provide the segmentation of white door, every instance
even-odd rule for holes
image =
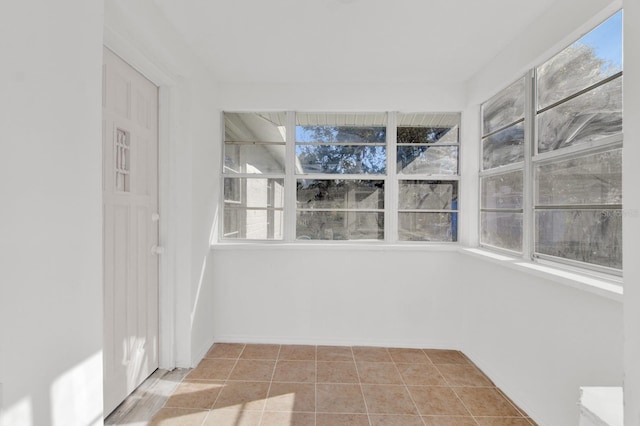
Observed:
[[[158,242],[158,129],[158,88],[112,52],[105,48],[103,71],[103,152],[104,324],[104,413],[109,414],[158,367],[158,257],[156,250]]]

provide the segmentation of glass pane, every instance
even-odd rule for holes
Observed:
[[[525,79],[523,77],[505,89],[500,92],[482,106],[483,135],[489,134],[518,120],[524,117],[525,93]]]
[[[622,212],[618,210],[552,210],[548,211],[536,211],[536,252],[540,253],[617,269],[622,269]]]
[[[484,170],[514,163],[524,161],[524,123],[514,125],[483,139],[482,143],[483,165]]]
[[[481,228],[480,243],[517,252],[522,252],[522,231],[523,213],[481,212]]]
[[[315,211],[298,211],[297,216],[296,231],[297,239],[302,240],[360,240],[369,239],[380,240],[384,239],[384,213],[356,212],[334,211],[335,212]]]
[[[458,172],[458,146],[397,146],[397,167],[398,173],[407,174],[451,175],[456,175]]]
[[[481,178],[482,191],[481,198],[481,209],[522,209],[523,203],[523,171],[513,172]]]
[[[343,174],[384,174],[386,171],[386,146],[340,145],[296,145],[296,152],[297,159],[296,168],[296,173],[320,173]]]
[[[309,142],[368,143],[386,143],[386,113],[296,113],[296,142]]]
[[[285,145],[263,144],[241,144],[225,143],[225,163],[224,174],[243,173],[254,173],[258,174],[269,173],[284,173],[285,169]]]
[[[572,205],[589,204],[593,205],[610,204],[622,204],[622,149],[605,152],[553,163],[536,167],[536,176],[537,182],[536,205]]]
[[[457,213],[414,213],[400,212],[398,218],[398,237],[400,241],[428,241],[451,242],[457,241]]]
[[[224,210],[224,227],[223,234],[225,239],[240,239],[279,240],[283,239],[283,235],[284,223],[283,219],[284,215],[282,210],[250,209],[232,208],[226,207]]]
[[[622,78],[618,78],[608,83],[557,106],[538,115],[538,152],[545,152],[602,138],[622,131]]]
[[[406,143],[432,144],[439,143],[459,143],[460,113],[398,113],[397,138],[397,143],[401,144]]]
[[[246,142],[285,142],[286,138],[286,112],[260,113],[234,113],[224,112],[225,130],[225,141]]]
[[[225,204],[227,207],[236,206],[234,207],[264,208],[268,207],[273,208],[283,208],[284,204],[284,179],[241,178],[224,178],[224,194]]]
[[[457,196],[458,182],[452,182],[417,180],[411,181],[399,181],[399,209],[414,210],[414,209],[435,210],[456,210],[458,201]]]
[[[538,81],[538,110],[546,107],[621,71],[622,71],[622,11],[620,11],[599,26],[559,53],[537,69]]]
[[[384,209],[384,181],[380,180],[297,180],[297,208],[302,209]]]

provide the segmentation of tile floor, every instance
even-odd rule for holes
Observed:
[[[370,426],[530,426],[536,424],[503,394],[488,378],[460,352],[448,350],[395,349],[389,348],[237,344],[217,343],[211,348],[203,361],[186,375],[149,424],[156,426],[308,426]]]

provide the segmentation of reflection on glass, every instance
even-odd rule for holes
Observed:
[[[286,138],[286,112],[258,113],[234,113],[224,112],[225,130],[225,141],[230,142],[285,142]]]
[[[256,208],[276,208],[281,209],[284,205],[284,179],[246,178],[229,178],[224,178],[224,193],[225,205],[229,207]]]
[[[243,173],[254,173],[258,174],[271,173],[284,173],[285,167],[285,144],[243,144],[225,143],[225,161],[224,174]]]
[[[622,204],[622,149],[617,150],[594,154],[546,165],[537,165],[536,170],[537,186],[536,205],[583,205]]]
[[[457,213],[430,213],[400,212],[398,216],[398,237],[400,241],[414,241],[453,242],[457,241]]]
[[[450,182],[442,181],[412,180],[410,181],[400,181],[399,186],[399,209],[404,210],[453,210],[457,209],[457,182],[453,181]]]
[[[621,71],[622,71],[622,10],[596,28],[537,68],[538,88],[538,109],[544,108]]]
[[[481,178],[482,191],[481,208],[486,209],[522,209],[523,191],[523,173],[521,170],[513,172]]]
[[[226,239],[244,239],[267,240],[283,240],[283,235],[284,223],[283,219],[284,215],[282,210],[260,209],[245,209],[241,208],[225,207],[223,224],[224,222],[223,237]]]
[[[521,122],[496,133],[483,139],[482,143],[483,165],[483,169],[486,170],[497,167],[523,161],[524,159],[524,123]]]
[[[537,253],[559,257],[622,270],[622,210],[545,210],[536,212],[536,238],[535,249]]]
[[[518,252],[522,252],[522,227],[523,213],[491,212],[481,212],[481,230],[480,243],[495,247]]]
[[[482,106],[483,135],[486,135],[517,121],[524,117],[525,94],[525,79],[523,77],[511,85],[500,92]]]
[[[620,133],[622,129],[622,78],[620,77],[544,112],[538,115],[538,152],[545,152],[569,146],[600,139],[607,136]]]
[[[301,169],[301,173],[320,173],[343,174],[384,174],[386,171],[386,146],[346,145],[296,145],[297,164]]]
[[[384,181],[380,180],[297,180],[297,205],[299,209],[365,209],[369,210],[384,209]]]
[[[313,126],[296,126],[296,142],[303,143],[310,143],[314,142],[319,143],[386,143],[386,127],[366,127],[344,126],[324,126],[317,125]]]
[[[397,127],[397,143],[402,144],[406,143],[411,144],[425,144],[448,143],[458,143],[458,125],[451,127]]]
[[[325,211],[298,211],[297,215],[296,232],[297,239],[302,240],[384,240],[384,213],[380,212],[370,212],[336,211],[329,212]]]
[[[407,174],[449,175],[456,175],[458,171],[458,146],[405,146],[397,146],[397,165],[398,173]]]

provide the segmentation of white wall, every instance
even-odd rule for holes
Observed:
[[[0,171],[0,379],[2,386],[0,423],[7,426],[37,425],[82,426],[102,423],[102,294],[101,121],[102,3],[79,0],[51,1],[38,0],[29,2],[3,2],[0,6],[0,127],[3,164]]]
[[[201,358],[212,343],[211,292],[210,282],[202,279],[207,273],[207,259],[220,186],[217,166],[220,162],[220,113],[216,106],[218,101],[217,87],[212,75],[189,50],[153,2],[134,0],[110,0],[105,3],[105,22],[108,46],[161,87],[160,126],[166,129],[167,141],[161,141],[160,165],[161,243],[167,250],[161,261],[161,268],[166,281],[161,284],[161,368],[191,367]]]
[[[637,0],[626,0],[624,4],[624,79],[624,126],[625,140],[623,162],[624,215],[623,219],[624,241],[624,258],[625,302],[624,306],[625,316],[625,385],[624,389],[625,407],[625,426],[640,426],[640,287],[640,265],[638,261],[638,253],[640,253],[640,241],[637,237],[640,233],[640,189],[638,182],[640,175],[636,161],[640,156],[640,147],[637,142],[640,138],[640,123],[637,119],[640,115],[640,53],[637,43],[640,37],[640,4]]]

